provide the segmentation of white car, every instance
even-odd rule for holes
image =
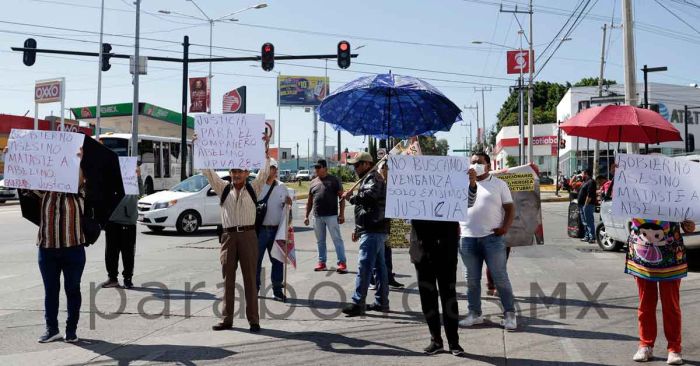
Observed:
[[[311,175],[309,170],[299,170],[296,175],[295,178],[297,181],[307,181],[311,180]]]
[[[221,224],[219,198],[211,188],[206,177],[199,174],[186,179],[170,189],[155,193],[139,200],[138,205],[139,214],[138,219],[139,223],[146,226],[154,232],[159,232],[167,228],[175,228],[179,233],[188,234],[195,233],[201,226],[215,226]],[[221,177],[228,180],[228,172],[216,172]]]
[[[9,200],[18,200],[19,198],[17,189],[13,188],[5,187],[4,184],[4,180],[0,175],[0,204],[4,203]]]

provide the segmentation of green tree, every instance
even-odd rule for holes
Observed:
[[[446,139],[441,139],[439,140],[433,136],[419,136],[419,141],[422,153],[425,155],[447,155],[449,149],[449,145]]]
[[[515,157],[509,155],[506,159],[506,166],[510,168],[511,167],[516,167],[518,164],[517,159],[516,161]]]
[[[574,84],[573,86],[577,87],[586,86],[598,86],[598,77],[589,77],[587,78],[583,78],[579,81]],[[614,80],[609,80],[604,78],[603,80],[603,84],[606,85],[613,85],[618,83]]]
[[[560,100],[566,92],[567,85],[556,83],[540,81],[535,83],[533,94],[534,124],[556,123],[556,107]],[[518,125],[518,112],[519,108],[517,91],[513,91],[506,100],[497,114],[498,121],[496,131],[500,130],[504,126],[514,126]],[[524,119],[527,122],[527,110],[526,106],[527,100],[527,95],[525,92],[523,96],[525,98]]]

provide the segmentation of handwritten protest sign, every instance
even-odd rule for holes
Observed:
[[[509,188],[511,192],[532,191],[534,190],[534,178],[533,174],[529,173],[508,173],[497,176],[501,179],[507,183]]]
[[[469,163],[466,157],[444,156],[422,156],[388,155],[389,171],[385,216],[391,218],[414,219],[445,221],[464,221],[467,215],[469,184],[467,173]]]
[[[617,167],[615,174],[612,211],[614,215],[637,218],[680,222],[686,219],[700,220],[700,164],[692,161],[657,155],[618,154],[616,158]]]
[[[119,161],[124,189],[126,195],[138,195],[139,193],[138,179],[136,174],[137,158],[135,157],[119,157]]]
[[[85,135],[71,132],[47,131],[12,129],[8,141],[8,152],[5,156],[5,166],[4,170],[5,186],[15,188],[72,193],[78,193],[80,160],[77,154],[82,146]]]
[[[393,248],[402,248],[409,247],[409,242],[411,227],[410,221],[401,219],[390,219],[390,232],[388,237],[389,245]]]
[[[262,139],[265,128],[265,119],[263,114],[211,114],[209,115],[197,115],[195,121],[195,128],[198,138],[194,146],[194,167],[198,169],[213,169],[217,170],[238,169],[249,170],[262,168],[265,160],[265,147]]]

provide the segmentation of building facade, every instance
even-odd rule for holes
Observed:
[[[540,173],[553,176],[556,172],[557,141],[556,124],[538,124],[533,126],[533,162],[540,168]],[[519,154],[519,126],[509,126],[501,128],[496,137],[496,146],[493,152],[494,160],[493,164],[495,169],[500,169],[511,166],[523,165],[527,163],[527,145],[528,141],[527,137],[523,134],[523,141],[525,145],[525,155],[521,160]]]

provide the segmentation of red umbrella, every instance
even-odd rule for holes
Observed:
[[[561,124],[560,128],[570,136],[584,137],[606,142],[621,142],[653,144],[671,141],[682,141],[680,133],[675,127],[658,113],[651,110],[627,105],[606,105],[608,106],[595,107],[584,110]]]

